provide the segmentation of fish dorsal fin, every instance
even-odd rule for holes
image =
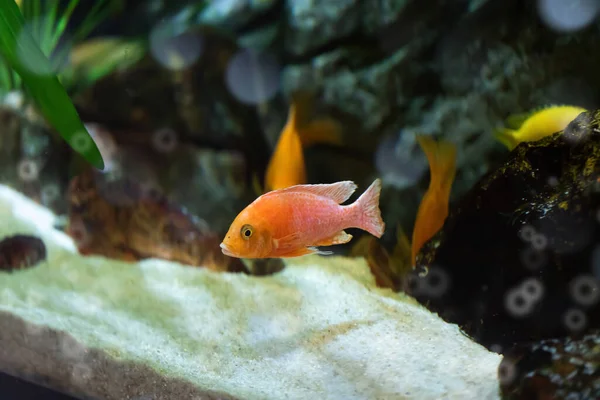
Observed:
[[[358,186],[352,181],[341,181],[336,183],[326,184],[315,184],[297,185],[282,189],[277,190],[269,193],[280,193],[297,192],[310,193],[329,198],[340,204],[349,199]]]

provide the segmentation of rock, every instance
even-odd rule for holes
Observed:
[[[225,27],[231,29],[237,29],[242,27],[246,24],[272,8],[276,2],[275,0],[218,0],[209,2],[207,6],[202,10],[197,19],[197,21],[203,24]]]
[[[543,340],[532,344],[521,344],[509,349],[499,367],[499,375],[503,397],[512,400],[539,398],[583,399],[595,399],[600,398],[600,332],[596,331],[579,339],[569,338]]]
[[[69,221],[66,231],[75,241],[81,254],[87,255],[92,254],[123,260],[138,260],[152,257],[175,261],[189,265],[209,268],[216,271],[242,272],[247,270],[240,260],[223,255],[219,246],[221,239],[220,234],[210,229],[206,222],[192,215],[172,202],[156,187],[147,182],[137,181],[129,177],[113,180],[98,172],[88,169],[71,180],[69,191]]]
[[[318,56],[309,64],[288,66],[283,72],[282,81],[283,92],[288,96],[292,93],[303,88],[309,88],[320,94],[324,104],[334,108],[349,117],[347,121],[356,120],[357,125],[353,129],[353,136],[352,146],[368,145],[374,147],[372,134],[383,134],[379,130],[383,122],[390,118],[394,109],[405,102],[404,94],[402,89],[404,82],[402,78],[394,75],[394,72],[406,67],[410,61],[410,48],[400,50],[384,61],[363,67],[358,65],[356,69],[350,69],[347,65],[348,61],[352,64],[353,52],[347,49],[339,50]],[[370,140],[365,140],[363,136],[368,136]],[[346,126],[352,126],[349,121]]]
[[[286,36],[286,48],[291,54],[302,55],[322,46],[333,40],[347,36],[356,31],[361,25],[362,11],[359,0],[340,0],[333,2],[324,2],[320,3],[314,0],[286,0],[287,23],[289,31]]]
[[[407,290],[444,319],[460,326],[478,342],[497,351],[503,351],[513,344],[583,334],[600,327],[600,278],[597,255],[600,244],[599,213],[600,199],[600,111],[581,113],[565,130],[537,142],[519,144],[501,165],[483,177],[467,195],[456,204],[442,230],[424,246],[417,258],[417,269]],[[421,267],[428,267],[429,273],[423,276],[418,275]]]
[[[74,244],[66,235],[53,229],[54,215],[11,189],[0,186],[1,235],[30,234],[42,238],[48,250],[47,261],[35,268],[1,275],[0,366],[4,372],[36,381],[79,397],[111,399],[150,397],[154,399],[235,398],[341,399],[384,398],[431,399],[448,398],[499,399],[496,371],[501,358],[469,340],[454,325],[448,324],[406,296],[377,288],[363,259],[308,257],[291,260],[283,272],[265,278],[234,274],[221,274],[154,259],[131,263],[78,255]]]

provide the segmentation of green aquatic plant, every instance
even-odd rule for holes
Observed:
[[[0,67],[0,86],[3,91],[20,90],[25,94],[25,100],[34,102],[40,112],[76,152],[82,155],[86,160],[97,168],[104,169],[104,162],[96,145],[85,128],[65,88],[56,73],[57,67],[64,63],[68,56],[68,49],[59,49],[58,45],[67,27],[68,23],[79,0],[70,0],[63,12],[59,13],[59,1],[25,0],[14,1],[4,0],[0,2],[0,55],[3,61]],[[108,16],[112,6],[117,5],[121,1],[97,0],[85,18],[72,35],[73,42],[81,41]]]

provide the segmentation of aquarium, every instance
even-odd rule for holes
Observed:
[[[4,0],[0,2],[0,399],[180,400],[219,399],[369,399],[460,400],[600,399],[600,0],[211,0],[148,1]]]

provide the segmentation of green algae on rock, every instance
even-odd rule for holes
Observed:
[[[42,238],[48,247],[48,260],[37,268],[0,276],[0,369],[15,375],[27,377],[79,396],[113,399],[149,397],[156,399],[238,398],[249,399],[334,399],[393,398],[418,399],[461,398],[498,399],[498,383],[496,371],[501,358],[466,338],[455,325],[447,324],[407,296],[378,288],[364,260],[335,257],[308,257],[292,260],[282,272],[268,277],[254,277],[241,274],[217,273],[152,258],[138,263],[126,263],[95,256],[81,257],[69,237],[53,228],[54,215],[7,187],[0,186],[0,235],[33,234]]]

